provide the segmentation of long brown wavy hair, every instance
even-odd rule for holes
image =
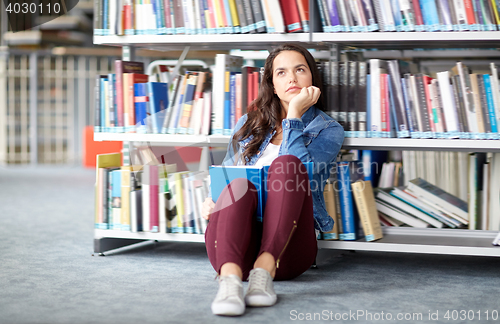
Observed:
[[[258,97],[252,102],[248,108],[248,119],[241,129],[234,134],[232,143],[234,152],[237,152],[237,143],[253,135],[253,139],[249,142],[240,158],[245,165],[249,159],[257,153],[259,148],[269,131],[281,125],[283,108],[281,104],[280,99],[274,92],[273,75],[273,62],[277,55],[284,51],[295,51],[303,55],[307,63],[312,75],[312,84],[321,89],[321,94],[315,106],[323,111],[323,92],[321,75],[314,59],[310,52],[305,48],[296,44],[284,44],[272,50],[266,60],[259,90]]]

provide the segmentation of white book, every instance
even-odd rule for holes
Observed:
[[[159,233],[163,233],[163,234],[167,233],[166,229],[167,225],[167,221],[166,219],[167,217],[168,201],[167,197],[168,193],[162,192],[159,193],[158,201],[159,213],[158,212],[159,218]]]
[[[466,9],[464,3],[464,1],[460,0],[453,0],[453,5],[455,10],[454,10],[457,22],[459,26],[460,30],[468,30],[467,21]]]
[[[419,228],[425,228],[429,227],[429,224],[421,220],[416,218],[405,212],[398,209],[392,207],[388,204],[378,199],[376,199],[377,210],[408,225]]]
[[[370,97],[370,123],[369,130],[372,137],[381,137],[381,102],[380,91],[381,93],[380,84],[380,70],[381,60],[377,59],[369,59],[371,84]]]
[[[200,8],[200,2],[197,0],[190,0],[193,2],[194,8],[195,29],[196,34],[202,34],[203,32],[201,21],[202,18]]]
[[[437,228],[442,228],[444,223],[428,215],[414,207],[394,197],[388,193],[382,190],[377,190],[375,198],[382,200],[387,203],[403,211],[405,211],[412,215],[417,217],[423,221]]]
[[[272,15],[271,16],[271,11],[269,7],[269,0],[260,0],[262,10],[264,15],[264,19],[266,24],[266,32],[269,33],[275,33],[274,21]]]
[[[117,26],[118,28],[117,21],[117,1],[108,1],[108,8],[109,12],[108,19],[109,27],[108,31],[108,35],[116,35],[117,33]]]
[[[462,62],[457,62],[456,65],[459,75],[461,88],[464,95],[463,97],[464,105],[466,112],[467,120],[469,128],[469,132],[476,136],[479,132],[475,107],[473,100],[472,92],[468,85],[470,78],[467,74],[467,69]]]
[[[131,232],[135,232],[134,233],[138,231],[138,226],[139,222],[142,223],[142,189],[138,190],[134,190],[130,192],[130,218]]]
[[[478,203],[478,199],[477,176],[478,176],[477,171],[477,155],[474,153],[470,153],[468,156],[469,163],[468,164],[468,188],[469,196],[468,201],[469,219],[468,217],[469,222],[468,229],[475,230],[477,225],[476,220],[477,222],[477,211],[476,207]]]
[[[450,194],[438,187],[420,178],[417,178],[409,181],[411,182],[408,185],[408,189],[415,193],[418,197],[422,197],[430,201],[443,209],[460,217],[466,220],[468,217],[467,203],[459,198]]]
[[[481,201],[481,214],[480,225],[478,229],[484,230],[488,230],[489,207],[489,190],[490,182],[489,184],[490,176],[490,166],[488,162],[483,164],[483,185]]]
[[[211,120],[212,112],[212,93],[209,91],[205,91],[203,95],[204,100],[203,101],[203,116],[201,128],[201,135],[209,135],[210,133]]]
[[[201,123],[203,116],[203,97],[201,97],[196,100],[195,100],[193,104],[193,108],[191,116],[190,121],[188,132],[188,134],[197,135],[201,134],[200,133]]]
[[[458,185],[456,186],[457,192],[457,196],[464,201],[467,201],[468,197],[468,193],[467,186],[468,182],[467,178],[468,170],[468,152],[457,152],[458,157],[457,162],[458,160],[458,172],[457,177]]]
[[[285,33],[285,25],[283,16],[279,0],[266,0],[268,3],[270,10],[274,26],[274,32],[277,33]]]
[[[440,91],[443,108],[446,127],[447,132],[449,136],[454,138],[458,138],[459,132],[457,111],[455,106],[455,102],[453,94],[451,87],[449,75],[449,71],[437,72],[437,77]]]
[[[491,170],[489,194],[489,223],[488,230],[499,231],[500,229],[500,172],[500,153],[494,153],[490,165]]]
[[[195,192],[196,202],[198,206],[202,206],[203,203],[206,197],[206,194],[204,189],[203,186],[199,186],[201,187],[195,187]],[[200,219],[199,217],[200,223],[201,232],[205,234],[206,230],[208,224],[207,220],[202,217],[201,218],[201,213],[200,215]]]
[[[400,188],[394,188],[391,192],[391,194],[404,201],[410,204],[418,209],[420,209],[424,212],[432,215],[437,219],[450,227],[455,228],[459,226],[460,222],[456,221],[456,220],[449,217],[433,207],[428,205],[405,190],[403,190]]]
[[[225,72],[228,71],[232,72],[241,71],[241,67],[243,66],[243,58],[239,56],[235,56],[226,54],[216,54],[215,63],[215,67],[213,73],[213,89],[212,94],[213,98],[212,117],[212,134],[217,135],[223,135],[224,125],[224,103],[225,95],[224,91],[225,87]]]

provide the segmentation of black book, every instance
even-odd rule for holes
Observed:
[[[348,64],[348,95],[347,117],[346,126],[345,130],[351,132],[350,136],[346,137],[356,137],[357,131],[357,114],[358,108],[357,87],[357,83],[358,79],[357,75],[358,71],[358,66],[356,61],[349,61]]]
[[[427,132],[433,132],[430,123],[430,119],[426,97],[426,92],[424,87],[426,86],[424,80],[424,76],[421,72],[415,75],[415,79],[417,88],[417,96],[416,100],[418,100],[418,105],[421,118],[421,124],[423,128],[421,131],[424,133]]]
[[[453,75],[451,78],[454,94],[457,112],[457,114],[459,122],[460,132],[464,133],[469,132],[467,121],[466,111],[465,110],[463,98],[463,94],[461,90],[459,75]]]
[[[343,127],[345,131],[351,131],[346,127],[348,127],[347,122],[348,100],[349,93],[348,92],[348,71],[349,69],[348,62],[339,62],[339,96],[340,94],[339,106],[338,123]]]

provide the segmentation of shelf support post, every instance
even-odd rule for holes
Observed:
[[[122,49],[122,59],[125,61],[135,61],[136,58],[135,47],[131,46],[123,46]]]

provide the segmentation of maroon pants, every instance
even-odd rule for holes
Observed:
[[[279,156],[271,165],[268,174],[268,193],[266,205],[262,222],[257,222],[255,214],[257,203],[257,193],[253,184],[246,179],[235,179],[224,189],[218,199],[208,225],[205,235],[205,242],[209,259],[215,270],[219,273],[222,265],[228,262],[236,263],[242,270],[244,279],[246,281],[255,261],[264,251],[273,255],[277,265],[275,280],[286,280],[294,278],[306,271],[314,262],[317,251],[317,244],[315,235],[313,213],[313,205],[306,168],[297,157],[291,155]],[[233,197],[241,197],[235,201]]]

